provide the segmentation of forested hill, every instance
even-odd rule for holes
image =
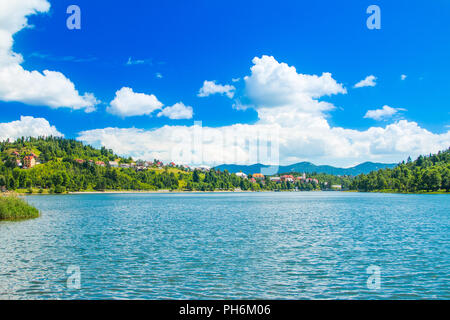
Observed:
[[[77,159],[91,159],[97,161],[103,161],[105,162],[117,159],[126,160],[114,154],[112,150],[103,147],[100,149],[96,149],[91,146],[87,145],[75,140],[56,137],[48,137],[44,138],[22,138],[12,142],[6,141],[0,142],[0,148],[1,160],[6,164],[14,162],[18,159],[30,154],[35,154],[42,163],[66,158]],[[131,161],[131,158],[127,159]]]
[[[185,166],[177,165],[173,163],[165,164],[155,159],[151,161],[135,160],[116,156],[113,151],[104,148],[98,149],[84,145],[78,141],[52,137],[46,138],[25,138],[12,142],[0,142],[0,190],[5,191],[12,191],[40,193],[62,193],[67,191],[120,190],[198,190],[203,191],[226,190],[316,190],[325,189],[338,184],[347,189],[351,182],[349,178],[322,174],[308,174],[307,179],[288,179],[273,181],[267,177],[238,176],[227,171],[212,170],[193,170]]]
[[[413,192],[434,191],[443,190],[450,191],[450,148],[437,154],[426,156],[419,156],[414,162],[409,159],[392,169],[383,169],[366,174],[362,174],[356,177],[352,183],[352,189],[362,191],[383,191],[406,192]]]
[[[97,149],[74,140],[52,137],[45,138],[23,138],[13,142],[0,142],[0,190],[36,193],[62,193],[67,191],[120,190],[198,190],[203,191],[226,190],[328,190],[332,189],[343,190],[400,192],[423,192],[450,191],[450,149],[434,155],[421,156],[413,162],[409,159],[394,168],[388,168],[356,176],[339,176],[322,173],[314,173],[292,172],[279,177],[241,174],[237,175],[224,170],[193,169],[172,163],[164,165],[161,161],[142,161],[116,156],[113,151],[105,148]]]

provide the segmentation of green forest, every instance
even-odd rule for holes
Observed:
[[[212,170],[202,171],[197,169],[192,170],[183,166],[171,165],[163,165],[156,159],[143,167],[144,161],[117,156],[113,151],[105,148],[97,149],[75,140],[56,137],[42,137],[40,138],[22,138],[13,142],[5,141],[0,143],[0,187],[2,191],[15,191],[23,193],[58,193],[88,191],[139,190],[173,190],[192,191],[241,190],[248,191],[273,190],[277,191],[288,190],[327,190],[333,185],[341,185],[343,190],[374,191],[411,192],[449,190],[450,170],[450,151],[446,150],[435,155],[423,156],[414,161],[409,160],[393,169],[385,169],[354,177],[348,176],[338,176],[316,173],[307,174],[308,178],[318,180],[308,182],[296,179],[301,173],[288,173],[296,178],[292,181],[273,182],[267,176],[263,179],[252,179],[251,174],[247,179],[225,171]],[[24,170],[23,164],[26,157],[32,155],[36,158],[37,164]],[[111,166],[110,162],[121,164],[131,164],[124,167]]]
[[[425,156],[420,156],[413,162],[410,157],[406,162],[401,163],[392,169],[384,169],[357,176],[352,180],[351,189],[361,191],[402,192],[427,192],[450,191],[450,148],[445,151],[438,152],[437,154]]]

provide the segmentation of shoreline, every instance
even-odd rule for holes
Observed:
[[[283,190],[260,190],[256,191],[250,190],[224,190],[204,191],[194,190],[196,191],[178,190],[161,189],[159,190],[116,190],[94,191],[77,191],[61,193],[38,193],[16,192],[12,193],[20,196],[51,195],[70,195],[93,194],[183,194],[222,193],[260,193],[291,192],[297,193],[306,192],[326,192],[361,193],[368,193],[391,194],[400,194],[423,195],[429,195],[444,194],[450,195],[450,192],[441,191],[427,192],[405,192],[385,191],[381,190],[377,191],[368,191],[346,190],[339,191],[333,190],[311,190],[307,191]]]

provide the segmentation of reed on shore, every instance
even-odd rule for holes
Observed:
[[[30,219],[39,217],[39,210],[29,204],[24,200],[13,194],[9,194],[7,195],[0,195],[0,220],[7,220],[12,221],[17,220]]]

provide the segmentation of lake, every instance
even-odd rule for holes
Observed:
[[[268,192],[262,193],[98,194],[27,196],[27,200],[43,213],[39,219],[17,222],[0,222],[0,299],[417,299],[450,299],[450,195],[414,195],[331,192]]]

